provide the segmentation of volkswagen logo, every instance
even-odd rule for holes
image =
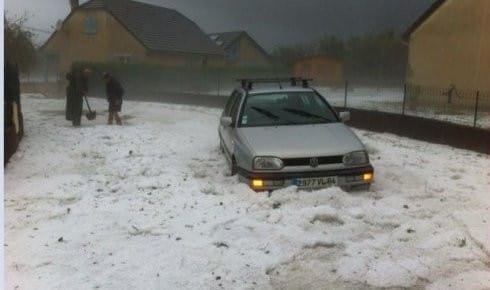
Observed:
[[[310,161],[310,166],[314,168],[318,167],[319,166],[319,162],[318,158],[311,158]]]

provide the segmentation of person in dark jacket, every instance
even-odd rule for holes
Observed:
[[[16,91],[14,83],[14,68],[10,61],[5,61],[4,66],[4,123],[5,129],[13,125],[13,107],[12,105],[15,101]]]
[[[83,109],[83,98],[87,95],[88,91],[88,82],[91,75],[91,70],[87,68],[83,69],[77,67],[73,67],[66,77],[69,82],[66,90],[67,94],[66,113],[66,119],[73,122],[73,126],[80,126]]]
[[[14,61],[10,60],[6,53],[4,65],[4,167],[10,157],[14,154],[23,135],[23,119],[20,100],[20,90],[19,73],[17,65]]]
[[[124,90],[121,85],[119,81],[117,80],[111,75],[105,72],[103,77],[106,84],[106,91],[107,99],[109,103],[109,110],[108,125],[112,125],[115,117],[116,125],[122,125],[122,122],[119,113],[121,111],[122,105],[123,100],[122,99],[124,92]]]
[[[68,84],[66,88],[66,97],[67,95],[66,104],[66,111],[65,109],[66,116],[66,120],[71,121],[72,121],[73,117],[73,113],[72,111],[73,107],[73,103],[76,97],[76,90],[75,77],[72,71],[66,74],[66,78],[68,82]]]

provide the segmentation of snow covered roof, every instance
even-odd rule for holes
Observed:
[[[169,51],[206,54],[219,55],[224,55],[223,50],[219,47],[200,29],[198,25],[177,11],[175,10],[140,2],[125,0],[91,0],[81,5],[79,9],[95,9],[100,8],[105,9],[110,13],[149,50],[156,51]]]

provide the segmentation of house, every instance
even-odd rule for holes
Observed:
[[[339,86],[343,85],[344,80],[343,75],[343,62],[337,59],[324,55],[314,55],[303,58],[295,60],[292,67],[294,75],[314,79],[314,83],[317,85],[332,86]]]
[[[45,59],[46,66],[57,71],[67,71],[72,63],[78,61],[101,62],[141,63],[161,64],[167,66],[185,66],[196,67],[224,65],[224,51],[218,46],[193,22],[175,10],[129,0],[91,0],[81,5],[78,0],[71,0],[72,10],[68,17],[58,25],[57,29],[40,49],[41,53]]]
[[[209,34],[209,37],[220,47],[224,50],[229,64],[241,66],[267,66],[271,65],[271,60],[269,55],[246,31],[236,31],[234,32],[226,32]]]
[[[408,44],[409,48],[407,82],[418,87],[425,87],[439,90],[453,87],[457,91],[467,91],[473,98],[476,90],[490,92],[490,0],[438,0],[405,32],[404,39]]]

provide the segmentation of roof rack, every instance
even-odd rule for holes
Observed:
[[[291,86],[297,86],[300,82],[303,88],[308,88],[309,86],[309,82],[314,80],[312,79],[308,79],[300,77],[290,77],[288,78],[267,78],[245,79],[237,79],[237,81],[241,83],[242,88],[246,90],[252,90],[253,86],[253,84],[260,83],[276,83],[278,84],[280,89],[282,89],[282,83],[290,83]]]

